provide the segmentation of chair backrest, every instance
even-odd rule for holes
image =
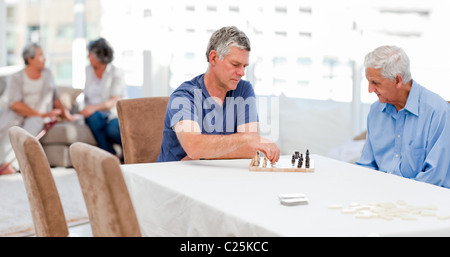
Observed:
[[[125,164],[155,162],[160,153],[160,149],[162,141],[164,125],[164,120],[169,97],[146,97],[148,98],[126,99],[119,100],[117,104],[117,109],[123,149],[124,160]]]
[[[70,154],[72,162],[77,173],[81,188],[87,208],[93,235],[97,237],[134,237],[141,236],[141,234],[135,212],[120,167],[120,163],[117,157],[95,146],[80,142],[75,142],[70,147]]]
[[[41,145],[35,137],[22,128],[15,126],[9,129],[10,142],[15,153],[24,182],[28,198],[34,224],[36,236],[41,237],[65,237],[69,235],[68,228],[62,205],[47,158]]]

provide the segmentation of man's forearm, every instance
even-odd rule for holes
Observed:
[[[184,133],[178,136],[179,140],[190,159],[198,159],[202,158],[206,159],[225,158],[247,158],[254,154],[256,150],[250,146],[250,136],[246,133],[239,133],[228,135],[208,135],[196,133],[191,133]]]
[[[228,153],[223,155],[216,158],[207,158],[210,159],[243,159],[241,158],[249,159],[254,157],[256,153],[256,150],[253,148],[247,145]]]
[[[187,155],[188,159],[192,159],[241,158],[249,158],[253,157],[257,150],[261,151],[268,157],[271,162],[277,162],[280,156],[280,151],[276,144],[270,140],[259,136],[259,133],[251,131],[257,131],[257,129],[252,130],[248,130],[252,125],[240,127],[237,133],[226,135],[220,135],[202,134],[200,129],[197,123],[189,120],[185,120],[177,123],[174,127],[177,137],[180,143]]]

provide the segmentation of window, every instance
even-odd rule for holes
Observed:
[[[371,102],[374,98],[367,93],[365,74],[354,74],[350,62],[354,62],[361,68],[365,53],[383,44],[395,44],[403,47],[410,57],[413,78],[423,85],[450,100],[450,87],[443,87],[439,77],[450,72],[450,47],[450,38],[441,33],[446,30],[445,24],[450,24],[450,2],[433,0],[428,2],[392,1],[371,1],[363,5],[351,0],[339,1],[301,1],[287,0],[274,2],[266,1],[232,1],[228,3],[219,0],[197,1],[169,0],[157,5],[145,0],[122,1],[118,0],[84,0],[85,26],[85,42],[102,36],[108,39],[115,48],[117,64],[127,69],[129,83],[142,83],[143,63],[141,55],[146,50],[158,55],[162,50],[167,57],[165,61],[170,67],[170,87],[179,85],[187,75],[198,75],[206,70],[207,65],[204,55],[207,42],[212,32],[224,25],[234,25],[246,32],[252,43],[250,66],[246,71],[248,79],[253,83],[257,94],[276,95],[288,90],[302,88],[305,92],[290,95],[307,98],[318,98],[345,102],[352,101],[350,89],[361,83],[361,102]],[[21,52],[27,41],[40,42],[46,51],[47,62],[58,81],[64,82],[69,75],[67,63],[71,61],[72,43],[76,30],[74,23],[74,7],[77,0],[16,0],[6,1],[6,29],[3,33],[7,54],[7,65],[22,64]],[[208,22],[203,22],[202,17],[208,17]],[[133,56],[125,55],[132,50]],[[352,81],[359,77],[361,81]]]
[[[57,72],[55,73],[57,74],[55,80],[59,82],[59,84],[66,86],[71,85],[72,73],[72,63],[69,61],[62,61],[55,64]]]
[[[74,38],[74,28],[73,24],[58,24],[57,29],[57,38],[60,40],[67,40],[72,41]]]

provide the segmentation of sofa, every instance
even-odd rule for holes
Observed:
[[[70,159],[69,148],[72,143],[77,142],[84,142],[93,145],[97,145],[95,139],[88,126],[84,122],[84,118],[73,122],[62,121],[55,124],[40,140],[49,162],[50,166],[55,167],[72,167],[72,163]],[[61,101],[65,107],[69,109],[72,113],[76,113],[78,111],[77,98],[83,90],[64,86],[58,86],[57,89],[59,93]],[[0,76],[0,116],[7,107],[5,96],[2,96],[5,90],[7,77],[5,76]]]
[[[72,167],[72,163],[70,158],[69,149],[70,145],[75,142],[82,142],[87,143],[93,145],[97,145],[97,144],[88,126],[84,124],[84,120],[81,120],[73,122],[60,122],[56,124],[42,137],[40,141],[47,156],[50,166],[55,167]]]
[[[75,142],[84,142],[93,145],[97,145],[96,141],[88,126],[84,122],[84,118],[73,122],[61,121],[55,124],[40,140],[40,141],[47,156],[50,166],[55,167],[72,167],[72,163],[70,158],[69,149],[70,145]],[[62,104],[73,113],[78,113],[78,105],[76,100],[78,96],[83,91],[80,89],[76,89],[71,87],[59,86],[57,88]]]

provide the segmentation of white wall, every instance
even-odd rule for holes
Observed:
[[[305,152],[307,148],[312,153],[328,156],[332,150],[353,139],[354,135],[352,125],[352,104],[340,102],[293,98],[282,95],[279,98],[279,136],[275,141],[280,148],[283,155],[291,155],[296,151]],[[266,121],[266,119],[271,119],[270,115],[262,115],[260,110],[260,123],[265,124],[273,124],[273,121]],[[366,103],[360,111],[366,116],[370,105]]]

